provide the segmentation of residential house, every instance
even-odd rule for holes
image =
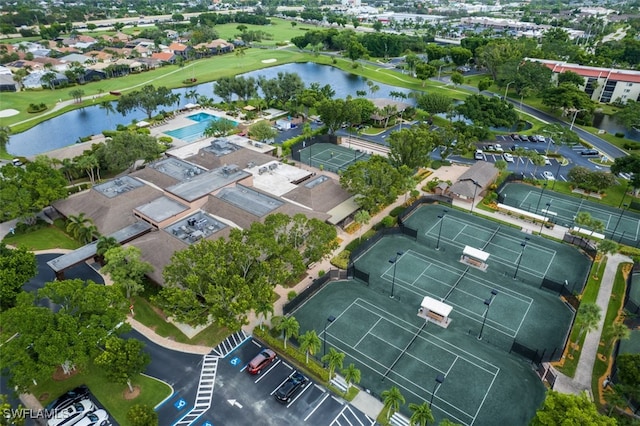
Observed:
[[[178,56],[182,57],[186,59],[188,55],[188,52],[193,49],[192,48],[182,43],[174,42],[169,45],[168,50],[172,52],[177,56]]]
[[[157,53],[152,53],[151,58],[154,59],[161,61],[165,63],[173,64],[175,63],[177,58],[175,54],[171,52],[155,52]]]
[[[13,76],[9,70],[8,74],[4,73],[0,73],[0,92],[14,92],[18,91],[18,84],[13,78]]]
[[[68,83],[68,78],[64,74],[57,72],[43,70],[39,70],[33,72],[25,77],[22,83],[23,87],[27,89],[37,89],[48,88],[50,85],[57,86],[63,85]],[[45,75],[53,72],[54,77],[50,82],[46,81]]]

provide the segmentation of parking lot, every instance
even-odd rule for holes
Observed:
[[[260,425],[298,425],[302,423],[319,426],[344,424],[361,425],[374,425],[375,421],[311,380],[307,383],[294,395],[289,403],[283,404],[276,400],[274,394],[279,387],[295,371],[294,367],[279,357],[258,375],[251,375],[246,370],[248,362],[262,349],[262,345],[254,339],[249,339],[236,349],[220,360],[217,371],[211,408],[193,424],[200,426],[211,425],[244,426],[249,424]]]

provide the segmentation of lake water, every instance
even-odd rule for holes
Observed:
[[[105,110],[96,105],[72,111],[46,121],[24,132],[11,136],[7,146],[7,151],[16,156],[31,156],[73,144],[83,137],[101,133],[104,130],[114,129],[120,124],[129,125],[134,119],[139,121],[147,118],[142,111],[135,111],[124,116],[118,113],[107,114]],[[344,98],[349,95],[356,96],[356,92],[360,90],[368,91],[365,78],[351,74],[330,66],[320,65],[313,63],[294,63],[250,72],[242,75],[257,78],[262,75],[268,79],[276,77],[279,72],[288,72],[298,74],[307,86],[313,82],[318,82],[321,86],[329,83],[335,92],[335,98]],[[172,92],[181,94],[179,107],[183,107],[188,103],[192,103],[193,99],[185,99],[185,93],[192,90],[196,90],[198,94],[212,98],[217,102],[221,102],[220,98],[213,94],[213,83],[209,82],[187,88],[176,89]],[[383,84],[375,83],[381,88],[373,95],[377,98],[388,98],[391,91],[409,93],[409,90]],[[168,110],[177,108],[175,104],[164,108]]]

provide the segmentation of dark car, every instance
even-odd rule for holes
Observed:
[[[293,397],[301,390],[308,381],[306,377],[297,371],[295,371],[276,391],[274,395],[277,400],[282,403],[286,403],[290,402]]]
[[[514,133],[510,135],[513,140],[517,140],[517,141],[521,140],[520,135],[515,133]]]
[[[262,349],[249,363],[247,369],[250,374],[258,374],[268,365],[275,360],[276,354],[273,350],[269,349]]]
[[[600,155],[599,151],[591,149],[592,150],[585,150],[581,151],[581,155],[587,157],[599,157]]]
[[[46,411],[53,411],[54,409],[61,410],[72,405],[77,402],[88,397],[89,395],[89,389],[85,384],[68,391],[64,394],[58,398],[53,401],[45,407]]]

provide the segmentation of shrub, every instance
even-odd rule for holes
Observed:
[[[406,208],[402,206],[398,206],[391,210],[390,214],[389,215],[394,218],[400,215],[405,209]]]
[[[615,137],[620,138],[624,138],[625,134],[622,132],[616,132],[615,135]]]
[[[345,249],[332,259],[331,260],[331,264],[336,267],[340,269],[346,270],[348,266],[348,264],[350,257],[351,252],[350,251]]]
[[[294,299],[297,295],[297,292],[293,290],[292,290],[287,293],[287,297],[288,301],[290,301]]]
[[[158,142],[168,144],[172,143],[172,138],[167,136],[161,136],[159,137],[158,138]]]
[[[321,276],[325,275],[325,271],[323,270],[319,270],[318,273],[318,277],[323,277]]]
[[[397,222],[397,217],[396,217],[389,215],[383,218],[380,223],[384,226],[383,227],[389,228],[395,226],[395,225]]]
[[[102,133],[105,137],[114,137],[117,133],[117,131],[113,130],[103,130]]]

